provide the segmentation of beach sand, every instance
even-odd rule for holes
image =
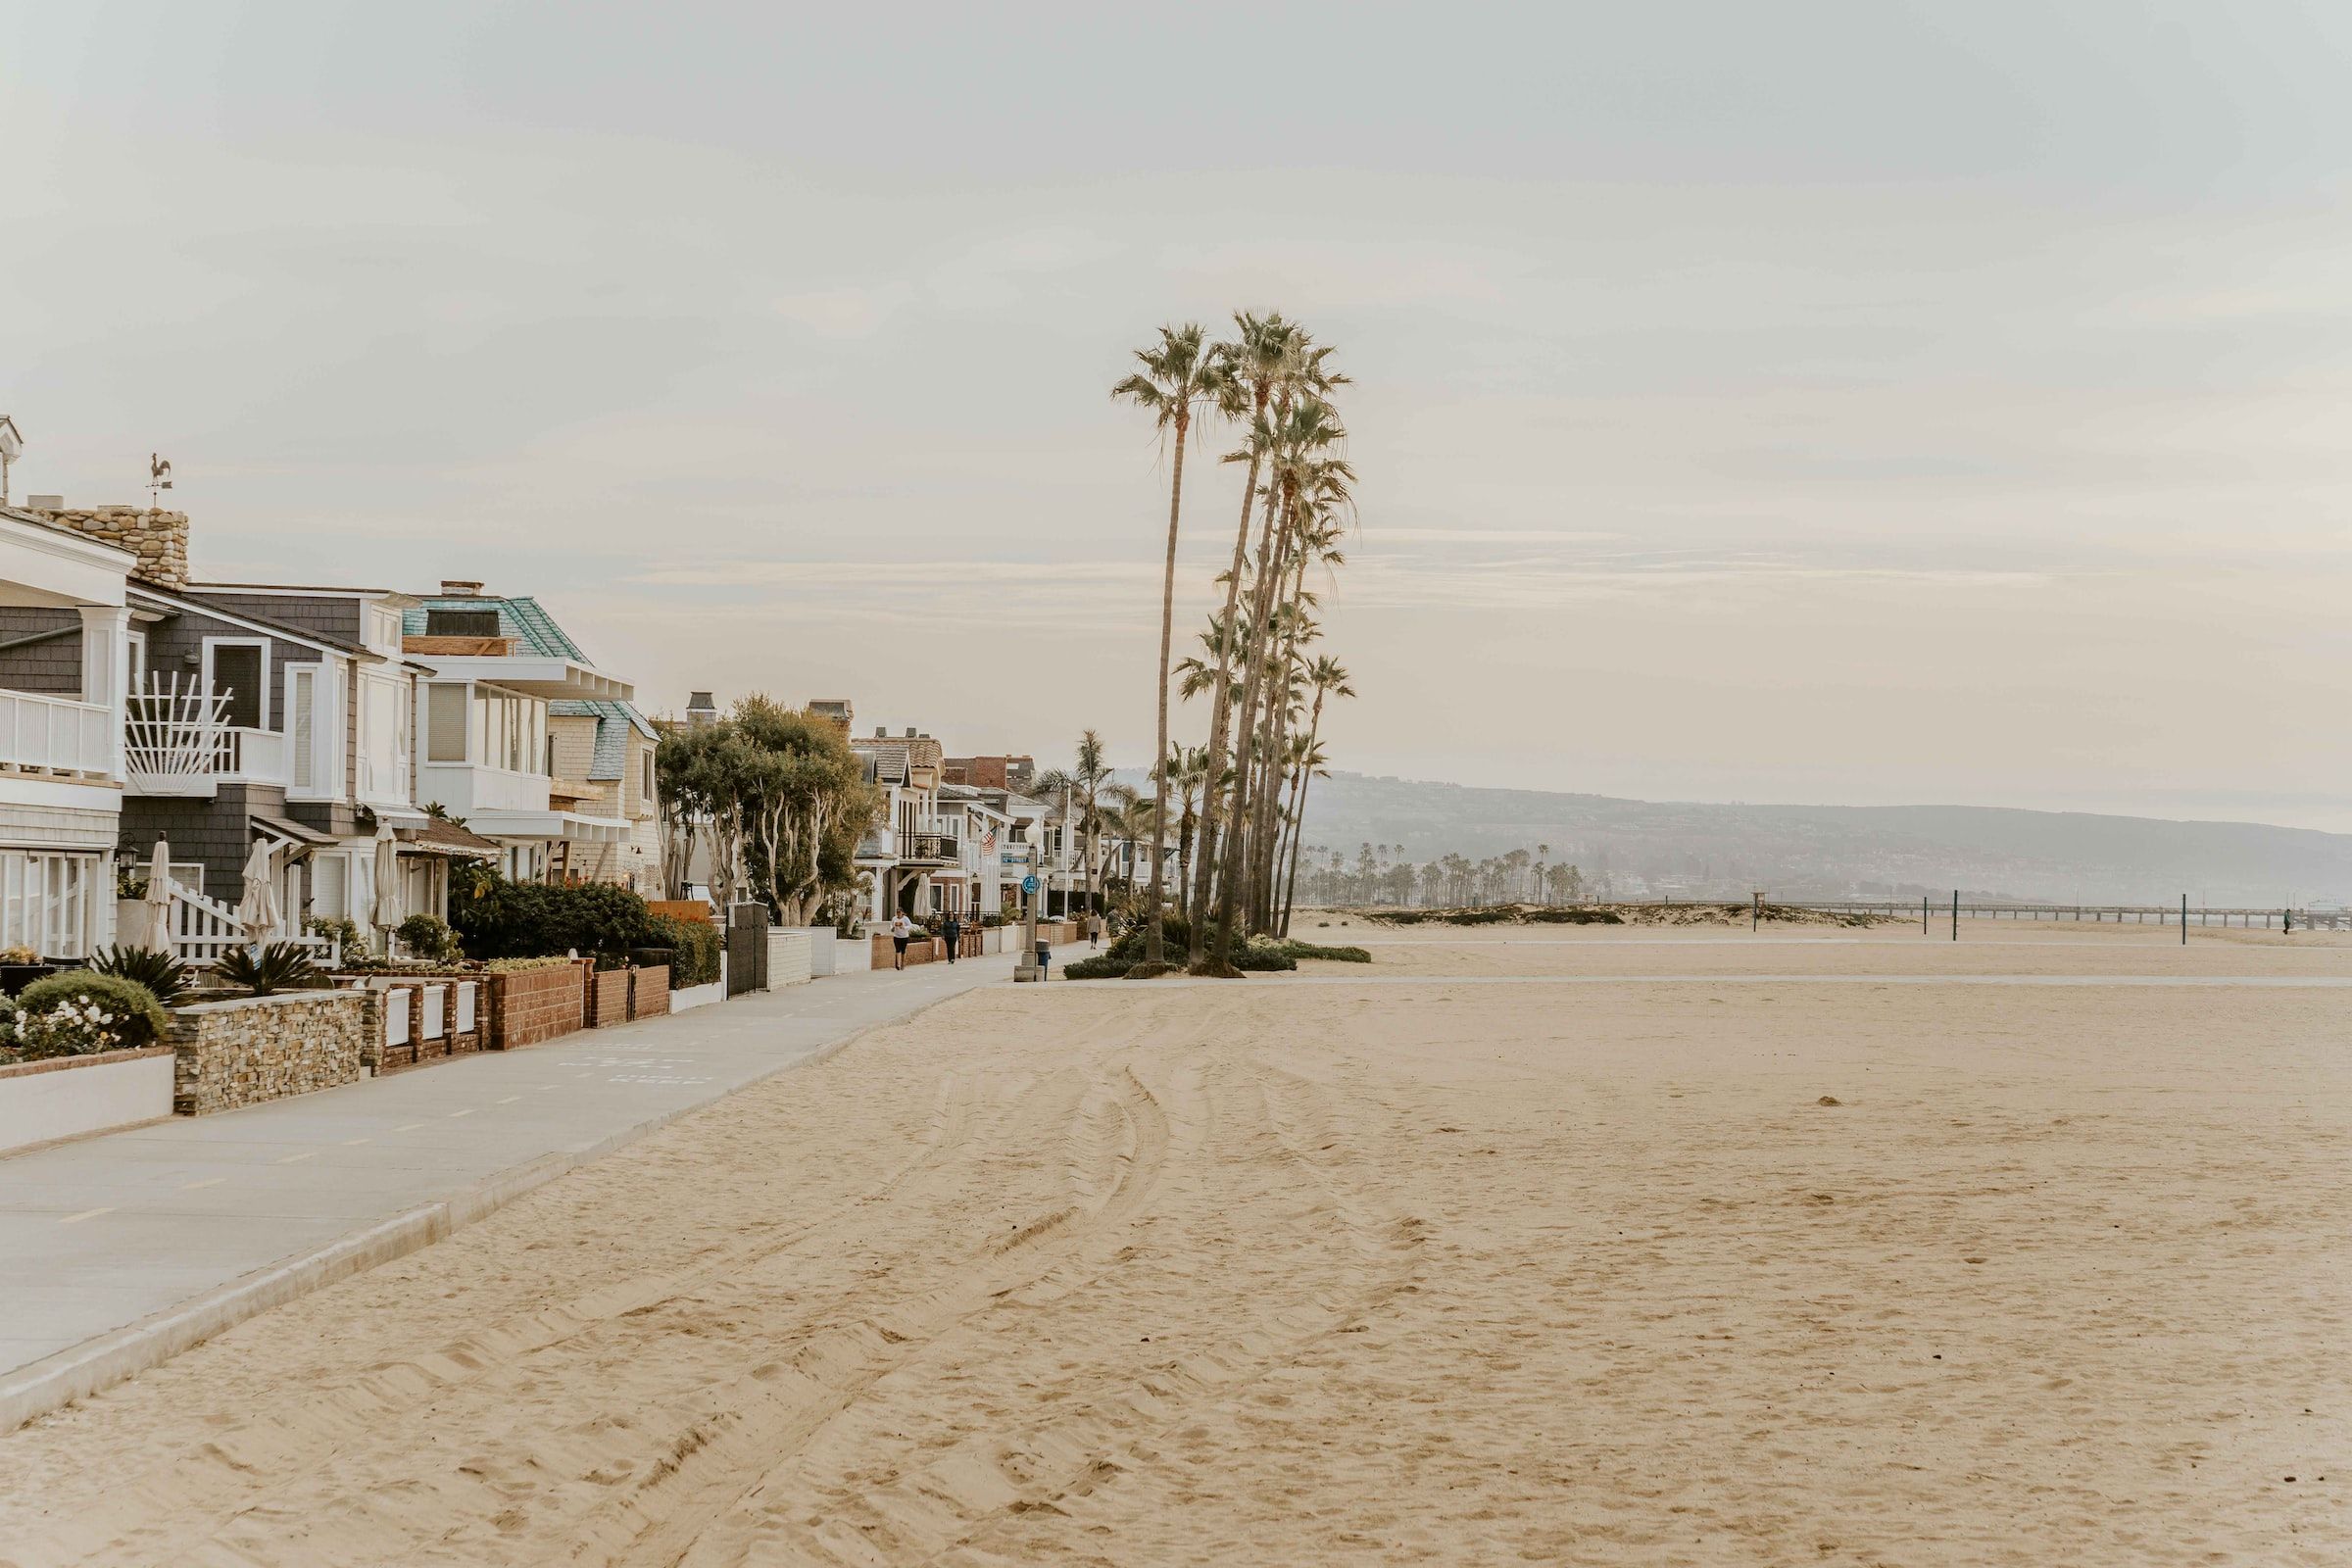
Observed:
[[[1220,986],[1062,985],[975,992],[728,1100],[411,1256],[270,1312],[120,1388],[0,1439],[0,1562],[29,1564],[1303,1564],[1344,1563],[2320,1564],[2352,1561],[2352,991],[2300,989],[1809,984],[1690,974],[2352,974],[2343,944],[2035,932],[1985,922],[1950,942],[1629,942],[1613,932],[1316,929],[1303,937],[1375,940],[1378,962]]]

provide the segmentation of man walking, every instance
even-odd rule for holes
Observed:
[[[944,912],[941,927],[941,933],[946,946],[948,962],[952,965],[957,960],[961,932],[961,926],[957,913],[952,909]]]

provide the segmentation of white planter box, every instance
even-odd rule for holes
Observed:
[[[149,1122],[172,1113],[175,1057],[168,1048],[146,1053],[108,1054],[106,1057],[61,1059],[0,1067],[0,1153],[35,1145]]]
[[[832,974],[863,972],[872,969],[872,945],[869,937],[861,934],[855,937],[836,940],[833,946]]]
[[[809,981],[812,977],[812,951],[807,931],[801,928],[771,928],[768,938],[768,986],[770,990]]]
[[[673,990],[670,994],[670,1012],[675,1013],[721,1002],[725,997],[724,978],[703,985]]]
[[[835,972],[835,949],[838,935],[830,925],[807,927],[810,945],[810,973],[812,978],[829,976]]]

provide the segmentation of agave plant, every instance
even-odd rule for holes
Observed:
[[[267,996],[282,990],[310,988],[319,975],[306,949],[294,943],[280,942],[267,945],[257,953],[249,949],[232,949],[214,964],[212,972],[226,984],[240,988],[255,996]]]
[[[192,974],[187,965],[169,953],[141,947],[119,947],[97,951],[86,966],[97,973],[116,976],[142,985],[167,1006],[173,1004],[188,989]]]

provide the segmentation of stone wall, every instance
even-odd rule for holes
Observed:
[[[90,507],[37,512],[44,520],[136,555],[135,576],[175,589],[184,587],[188,580],[188,518],[185,513],[155,511],[124,506]]]
[[[583,1021],[583,965],[568,963],[561,966],[487,975],[489,1049],[508,1050],[538,1044],[580,1029]]]
[[[205,1114],[348,1083],[359,1079],[373,1003],[364,992],[308,991],[195,1004],[173,1010],[169,1043],[174,1051],[174,1109],[181,1114]]]

